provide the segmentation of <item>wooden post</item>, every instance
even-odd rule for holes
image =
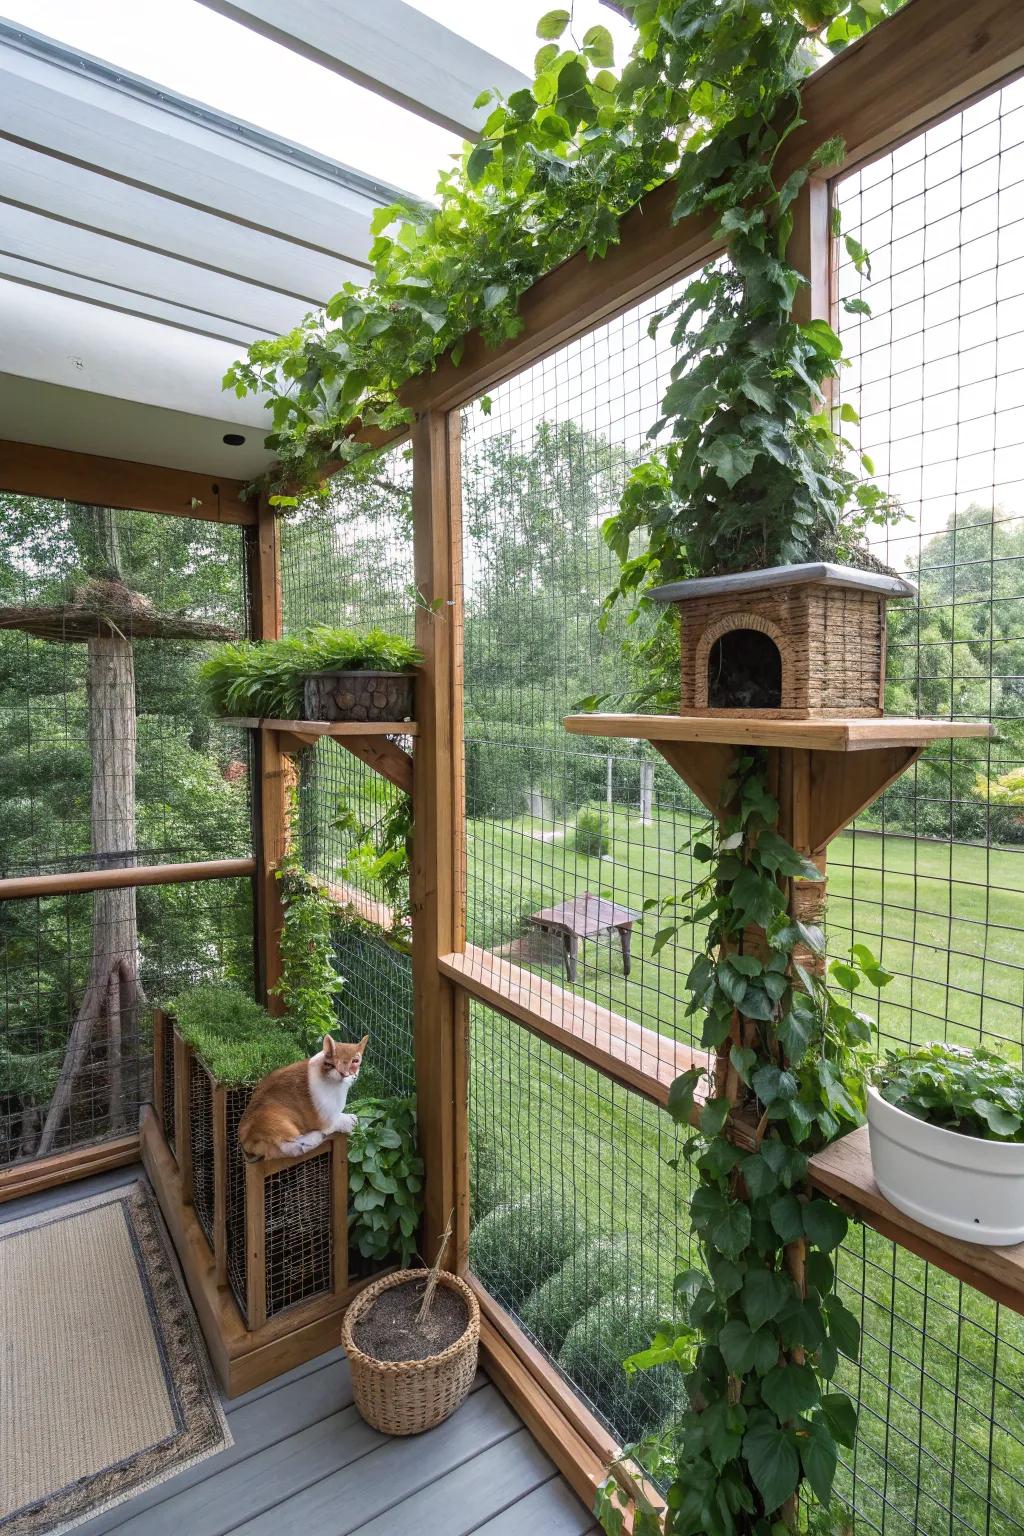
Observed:
[[[246,1326],[251,1333],[259,1330],[266,1323],[266,1267],[265,1194],[266,1164],[259,1162],[247,1162],[245,1166],[246,1286]]]
[[[163,1122],[164,1071],[164,1041],[167,1024],[163,1010],[155,1007],[152,1014],[152,1102],[157,1119],[166,1136],[166,1128]]]
[[[462,711],[462,630],[460,420],[457,414],[426,411],[413,428],[414,582],[425,605],[417,606],[416,639],[425,659],[417,683],[417,722],[413,783],[413,832],[410,883],[413,931],[414,1032],[419,1144],[425,1164],[425,1203],[422,1239],[423,1252],[433,1256],[454,1208],[454,1252],[446,1262],[463,1269],[468,1245],[468,1015],[465,997],[439,970],[438,957],[465,947],[464,791]]]
[[[259,995],[272,1013],[280,1014],[283,1006],[270,992],[280,979],[280,937],[282,925],[282,906],[276,870],[286,850],[287,823],[288,763],[277,732],[260,730],[255,733],[256,777],[254,788],[254,837],[257,865],[255,883],[256,952]],[[253,633],[255,639],[278,639],[283,631],[283,612],[277,515],[264,497],[260,498],[256,528],[249,532],[249,559]]]

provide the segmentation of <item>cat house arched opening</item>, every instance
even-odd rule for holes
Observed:
[[[887,573],[816,563],[680,582],[651,590],[649,597],[678,604],[681,636],[681,714],[707,715],[738,714],[784,719],[880,716],[883,712],[887,599],[916,596],[916,588],[903,578]]]

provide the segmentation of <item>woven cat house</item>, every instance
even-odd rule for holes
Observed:
[[[901,577],[824,563],[815,563],[678,582],[651,590],[649,597],[678,605],[681,624],[681,714],[688,715],[748,714],[757,717],[799,719],[880,716],[883,712],[886,647],[886,601],[916,596],[916,587]]]

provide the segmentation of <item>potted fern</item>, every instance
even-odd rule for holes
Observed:
[[[991,1051],[932,1042],[904,1054],[890,1053],[868,1089],[868,1118],[872,1162],[879,1189],[896,1207],[924,1225],[951,1236],[985,1245],[1007,1245],[1024,1242],[1024,1074]]]
[[[403,721],[413,718],[414,668],[422,659],[416,647],[402,637],[374,629],[364,631],[316,625],[298,634],[267,642],[235,642],[218,647],[201,667],[200,675],[214,709],[220,714],[271,719],[306,719],[320,721]]]

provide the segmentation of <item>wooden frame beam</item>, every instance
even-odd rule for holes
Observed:
[[[19,495],[179,516],[245,527],[255,526],[258,519],[255,504],[243,500],[244,482],[229,479],[23,443],[0,441],[0,490]]]
[[[135,1163],[140,1159],[140,1141],[137,1132],[86,1147],[70,1149],[48,1157],[20,1162],[0,1171],[0,1203],[28,1197],[57,1186]]]
[[[277,730],[260,730],[255,733],[256,768],[254,813],[256,950],[259,993],[270,1012],[281,1014],[283,1005],[273,992],[281,978],[280,939],[283,923],[283,909],[277,872],[287,847],[288,797],[295,775]],[[261,496],[257,505],[258,521],[247,537],[253,617],[252,628],[254,640],[278,639],[283,633],[283,604],[280,561],[279,520],[267,497]]]
[[[420,417],[413,434],[413,528],[415,585],[426,601],[416,609],[416,642],[425,660],[418,674],[416,768],[413,778],[413,832],[410,879],[413,937],[414,1036],[419,1144],[426,1168],[422,1251],[433,1256],[453,1209],[455,1266],[463,1267],[468,1246],[468,1143],[467,1010],[464,996],[440,970],[439,956],[463,948],[465,937],[465,878],[462,681],[462,606],[460,421],[457,413],[429,412]]]
[[[248,877],[254,874],[257,865],[253,858],[237,858],[178,864],[139,866],[78,872],[43,876],[12,877],[0,881],[0,901],[31,898],[41,899],[68,894],[113,889]]]

